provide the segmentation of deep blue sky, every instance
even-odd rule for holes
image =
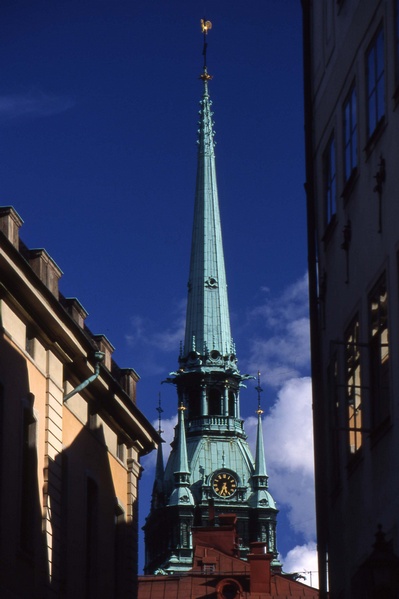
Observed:
[[[233,333],[241,370],[255,374],[258,367],[262,370],[265,409],[272,405],[287,380],[308,374],[308,363],[296,341],[299,319],[305,319],[303,297],[293,296],[292,288],[306,273],[306,223],[304,191],[301,13],[299,0],[208,1],[124,0],[2,0],[0,13],[0,204],[14,206],[25,222],[20,235],[29,248],[44,247],[64,272],[60,285],[63,295],[77,297],[89,313],[87,324],[94,333],[105,333],[116,349],[114,358],[121,367],[134,367],[140,375],[138,406],[153,420],[160,390],[167,419],[176,412],[175,391],[159,384],[176,367],[184,315],[195,182],[198,103],[201,96],[202,40],[199,20],[204,16],[214,24],[208,38],[208,70],[214,77],[210,86],[215,121],[218,182]],[[283,553],[304,540],[301,531],[292,530],[283,505],[279,530],[279,548]],[[148,511],[151,464],[142,478],[141,517]],[[242,399],[243,416],[250,416],[257,406],[253,384]],[[294,314],[281,309],[286,303],[301,309]],[[273,367],[279,367],[280,378],[272,382]],[[280,346],[280,354],[274,357],[270,345]],[[280,355],[292,349],[286,364]]]

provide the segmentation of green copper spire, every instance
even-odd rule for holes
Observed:
[[[188,570],[192,567],[193,549],[190,531],[193,526],[208,526],[214,514],[215,518],[226,512],[236,514],[240,543],[239,547],[241,558],[248,554],[251,542],[264,541],[274,556],[273,566],[277,567],[276,524],[277,509],[268,489],[264,451],[260,403],[258,407],[258,427],[256,459],[251,454],[240,413],[240,393],[246,380],[253,377],[239,372],[231,333],[215,164],[215,148],[209,84],[211,77],[208,73],[206,57],[208,32],[212,24],[204,19],[201,24],[204,37],[204,62],[201,78],[203,88],[200,113],[194,215],[189,276],[185,339],[180,351],[178,371],[170,373],[166,381],[175,385],[178,397],[179,419],[171,451],[164,470],[162,485],[165,500],[163,506],[153,504],[145,525],[146,553],[145,572],[149,574],[158,571],[169,574]]]
[[[207,71],[206,60],[206,41],[204,47],[204,67],[200,77],[203,83],[203,93],[200,112],[195,200],[188,293],[185,339],[182,358],[196,355],[201,356],[202,363],[215,364],[215,359],[223,359],[235,363],[233,342],[231,336],[226,276],[223,249],[216,174],[214,134],[211,107],[212,103],[209,96],[208,84],[211,78]],[[210,25],[209,21],[203,23],[204,39]]]
[[[170,506],[182,504],[187,505],[194,505],[193,497],[190,488],[190,472],[188,464],[187,449],[185,429],[185,423],[184,412],[186,408],[184,406],[180,406],[178,412],[179,412],[178,423],[178,438],[177,461],[177,469],[174,473],[175,487],[169,499],[168,505]]]
[[[258,383],[256,390],[258,393],[258,401],[257,418],[258,416],[257,433],[256,451],[255,460],[255,471],[253,476],[255,488],[267,488],[268,484],[267,482],[268,478],[266,466],[263,435],[262,418],[263,411],[260,404],[260,395],[263,390],[260,385],[260,373],[258,370]]]

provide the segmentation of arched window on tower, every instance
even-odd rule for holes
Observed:
[[[236,417],[236,399],[235,394],[233,391],[229,391],[228,398],[228,410],[229,416],[234,417]]]
[[[221,394],[219,390],[214,388],[209,390],[208,400],[209,404],[209,414],[212,415],[221,415]]]
[[[194,389],[190,390],[189,397],[189,418],[192,419],[199,417],[201,414],[201,389]]]

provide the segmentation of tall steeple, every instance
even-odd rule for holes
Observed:
[[[174,378],[168,380],[176,385],[180,402],[187,406],[189,419],[217,414],[239,418],[240,413],[239,396],[239,389],[243,381],[251,377],[239,373],[235,349],[231,334],[226,277],[216,173],[214,133],[209,88],[209,83],[212,77],[208,72],[207,63],[207,35],[212,26],[209,21],[201,20],[204,39],[203,55],[204,59],[203,69],[200,77],[203,87],[202,98],[200,102],[198,140],[197,168],[188,291],[185,338],[179,357],[179,370],[172,374]],[[197,382],[193,385],[193,373],[201,376],[201,383]]]
[[[191,527],[209,525],[213,520],[212,514],[219,515],[227,512],[236,514],[241,557],[247,555],[251,541],[267,542],[269,550],[277,558],[276,537],[275,533],[277,509],[267,489],[267,479],[259,406],[256,460],[251,455],[240,413],[240,392],[246,380],[252,377],[240,373],[231,334],[216,173],[214,133],[209,90],[210,77],[207,67],[207,35],[211,27],[210,21],[203,20],[201,24],[204,37],[204,63],[200,78],[203,86],[200,113],[193,228],[189,274],[185,340],[180,352],[178,369],[166,381],[175,385],[178,397],[179,421],[165,471],[163,485],[165,496],[164,508],[152,509],[145,524],[146,562],[145,571],[149,574],[158,570],[168,573],[189,569],[192,560]]]
[[[215,161],[215,147],[212,114],[208,85],[212,77],[208,73],[206,62],[207,46],[206,38],[210,25],[210,21],[202,21],[204,36],[204,62],[203,71],[200,77],[203,83],[203,93],[200,112],[198,145],[197,172],[190,266],[188,288],[188,296],[185,341],[183,351],[183,362],[192,351],[200,355],[208,363],[211,354],[229,358],[234,352],[231,335],[225,266],[222,239]]]

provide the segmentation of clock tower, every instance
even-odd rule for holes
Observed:
[[[249,448],[240,413],[240,392],[246,379],[253,378],[239,372],[235,346],[231,333],[215,164],[215,148],[209,84],[211,79],[206,66],[207,33],[211,27],[210,21],[201,21],[204,38],[204,66],[200,77],[203,89],[200,113],[198,145],[197,171],[185,335],[184,343],[180,350],[178,368],[166,381],[175,385],[178,399],[178,419],[171,451],[165,469],[162,460],[162,448],[158,449],[158,459],[150,512],[144,526],[146,551],[145,574],[187,572],[192,566],[193,552],[191,530],[193,526],[217,525],[219,514],[234,513],[237,517],[237,554],[245,558],[251,542],[260,541],[267,542],[269,552],[274,555],[274,567],[279,568],[276,540],[276,505],[268,489],[268,478],[265,461],[260,404],[258,400],[258,416],[256,454],[254,459]],[[261,391],[258,377],[258,399]]]

